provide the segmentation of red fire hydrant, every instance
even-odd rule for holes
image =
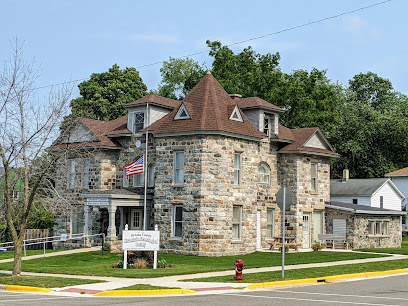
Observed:
[[[234,265],[235,266],[236,276],[234,278],[237,280],[243,280],[242,272],[246,265],[246,263],[240,259],[237,259]]]

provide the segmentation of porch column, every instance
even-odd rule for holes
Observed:
[[[109,217],[109,225],[107,231],[108,236],[110,236],[110,240],[115,240],[117,239],[116,235],[115,216],[117,208],[116,206],[111,205],[108,207]]]
[[[123,209],[124,211],[123,207],[119,207],[120,217],[119,235],[122,235],[122,232],[124,228],[124,213]]]
[[[89,218],[91,211],[92,207],[87,205],[84,205],[84,213],[85,211],[84,218],[84,229],[83,231],[85,236],[88,236],[90,234],[89,227],[90,221],[89,223]]]

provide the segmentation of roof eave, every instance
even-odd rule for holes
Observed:
[[[290,150],[286,151],[278,151],[278,153],[283,154],[298,154],[315,155],[329,157],[334,158],[338,158],[341,156],[336,153],[332,154],[327,153],[315,152],[311,151],[295,150]]]
[[[282,109],[268,108],[270,107],[260,106],[251,106],[245,107],[245,106],[243,107],[238,107],[242,110],[248,110],[257,109],[266,110],[279,113],[283,113],[286,111]]]
[[[259,141],[264,138],[260,137],[256,137],[238,134],[228,132],[220,131],[209,131],[205,130],[203,131],[189,131],[181,132],[161,133],[157,133],[157,134],[153,132],[155,137],[160,138],[164,137],[177,136],[202,135],[219,135],[248,140],[255,141]],[[147,132],[152,132],[152,130],[151,130]]]
[[[132,136],[132,133],[123,133],[119,134],[107,134],[106,136],[111,138],[120,137],[128,137]]]
[[[140,102],[142,103],[132,104],[129,105],[129,104],[122,106],[125,108],[131,108],[133,107],[147,105],[145,104],[149,103],[149,105],[152,105],[172,110],[176,107],[168,106],[170,105],[165,105],[158,103],[154,102]]]

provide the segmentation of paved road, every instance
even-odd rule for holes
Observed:
[[[60,296],[52,294],[29,294],[5,292],[0,292],[0,304],[9,306],[16,305],[42,306],[47,305],[78,305],[82,306],[95,305],[162,305],[209,305],[213,306],[224,305],[283,305],[287,306],[298,305],[302,306],[309,305],[390,305],[408,305],[408,275],[391,276],[329,284],[323,284],[308,286],[269,290],[252,291],[244,290],[237,290],[215,294],[201,294],[167,297],[134,297],[102,298],[82,296]]]

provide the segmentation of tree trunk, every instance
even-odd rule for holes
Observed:
[[[14,263],[13,267],[12,276],[19,276],[21,275],[22,267],[23,246],[23,241],[20,239],[18,239],[18,240],[14,242],[15,250],[14,259]]]

